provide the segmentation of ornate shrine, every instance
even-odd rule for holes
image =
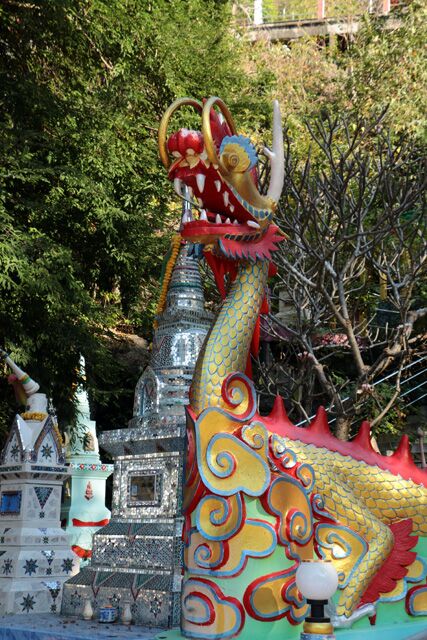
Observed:
[[[283,144],[278,104],[274,106],[273,148],[263,150],[271,164],[271,182],[265,195],[258,190],[257,153],[249,139],[237,133],[230,111],[218,97],[201,102],[186,97],[173,103],[164,114],[159,131],[160,156],[180,198],[185,185],[198,215],[183,218],[182,236],[202,247],[225,300],[197,360],[186,418],[188,445],[184,494],[184,577],[182,599],[182,635],[189,638],[296,638],[309,609],[294,580],[301,560],[330,559],[339,575],[338,591],[329,605],[335,628],[407,623],[410,636],[410,621],[427,615],[427,474],[413,464],[406,435],[392,457],[381,456],[371,448],[369,423],[364,422],[353,442],[341,442],[331,434],[323,408],[306,430],[293,426],[279,396],[270,415],[258,414],[256,393],[250,379],[249,351],[258,349],[260,313],[267,312],[266,289],[268,277],[274,274],[272,255],[284,238],[274,221],[274,212],[283,187]],[[183,129],[168,135],[169,120],[179,108],[190,105],[201,115],[201,131]]]
[[[24,413],[16,415],[0,459],[0,614],[15,613],[27,614],[59,611],[63,584],[75,569],[76,559],[70,548],[68,536],[60,527],[60,511],[62,486],[67,474],[62,440],[55,417],[48,414],[46,394],[38,393],[39,385],[30,379],[4,352],[0,352],[14,372],[14,382],[25,399],[26,409]]]
[[[150,363],[136,385],[133,417],[128,428],[102,433],[99,444],[114,457],[115,463],[111,522],[94,535],[91,565],[84,568],[66,583],[61,613],[81,616],[85,600],[90,599],[95,615],[104,604],[120,605],[126,601],[130,602],[134,622],[148,626],[169,627],[179,624],[182,571],[182,482],[185,452],[185,407],[188,402],[188,391],[197,357],[213,318],[204,308],[204,299],[198,265],[192,253],[192,244],[183,244],[179,236],[174,239],[167,259]]]

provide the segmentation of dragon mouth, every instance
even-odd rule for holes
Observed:
[[[189,157],[193,167],[189,166],[187,158],[181,157],[173,164],[169,172],[169,179],[173,182],[175,190],[180,197],[184,197],[183,190],[184,184],[188,189],[188,198],[198,211],[199,219],[194,219],[191,213],[184,213],[182,221],[182,235],[194,241],[207,243],[223,236],[241,237],[241,239],[256,240],[264,233],[256,218],[257,210],[243,199],[231,185],[227,183],[209,161],[201,156],[197,158],[193,155]],[[261,212],[262,217],[267,216],[269,212]]]
[[[182,236],[194,242],[205,244],[211,243],[216,239],[224,238],[230,240],[255,241],[261,238],[264,232],[260,230],[257,230],[247,224],[240,224],[235,219],[233,223],[229,218],[224,220],[224,216],[207,212],[204,209],[199,218],[195,220],[187,217],[189,215],[184,213],[181,231]],[[207,219],[204,219],[205,214]]]
[[[192,204],[193,208],[184,208],[180,231],[182,236],[193,243],[213,247],[215,255],[233,260],[242,259],[252,261],[272,259],[272,255],[282,238],[277,227],[271,223],[272,211],[268,209],[258,209],[246,200],[237,190],[221,173],[218,166],[208,159],[200,132],[181,130],[169,138],[168,149],[174,160],[169,168],[168,175],[178,195]],[[250,172],[247,178],[255,184],[257,174]]]
[[[240,196],[232,186],[228,184],[215,168],[206,160],[199,158],[199,163],[192,168],[181,165],[188,160],[177,161],[173,164],[169,172],[169,179],[173,181],[175,189],[180,196],[183,182],[190,189],[193,199],[197,207],[216,213],[225,214],[229,217],[233,217],[240,222],[245,222],[249,219],[256,223],[256,217],[251,212],[251,208],[256,215],[256,210]]]
[[[274,105],[274,123],[273,150],[264,147],[263,152],[270,159],[271,175],[268,191],[264,194],[259,187],[257,150],[246,136],[237,134],[232,117],[225,104],[217,97],[212,97],[201,103],[190,98],[179,98],[164,112],[159,128],[159,152],[163,165],[168,172],[168,176],[180,198],[194,207],[185,206],[180,231],[182,236],[194,243],[206,246],[205,256],[223,261],[222,265],[236,260],[259,261],[271,261],[273,253],[284,238],[278,227],[273,224],[273,216],[283,185],[283,147],[279,109],[277,100]],[[190,106],[200,113],[202,121],[201,131],[182,128],[167,136],[170,119],[177,110],[184,106]]]

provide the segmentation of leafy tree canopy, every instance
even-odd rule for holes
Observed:
[[[226,2],[181,1],[101,0],[42,0],[33,2],[5,1],[0,9],[0,120],[2,143],[0,150],[0,341],[24,367],[31,363],[31,372],[61,409],[75,379],[79,352],[83,352],[100,377],[107,380],[115,366],[101,339],[107,328],[132,319],[145,332],[150,325],[155,305],[151,295],[156,289],[160,264],[176,217],[170,209],[171,189],[158,163],[156,133],[159,120],[166,106],[177,96],[217,93],[232,101],[244,81],[236,65],[236,52],[230,34],[230,9]]]
[[[404,132],[425,140],[425,51],[426,7],[413,1],[399,29],[389,32],[369,20],[347,50],[321,47],[315,40],[301,40],[289,46],[264,42],[250,43],[232,22],[232,2],[216,0],[32,0],[4,0],[0,7],[0,337],[0,342],[42,385],[66,421],[72,412],[69,398],[75,379],[79,353],[85,354],[98,400],[109,404],[111,424],[123,424],[123,407],[129,413],[137,370],[131,380],[118,373],[118,364],[104,340],[112,328],[131,324],[142,335],[150,334],[161,262],[177,219],[177,204],[158,160],[156,134],[159,120],[166,106],[178,96],[220,95],[230,105],[243,132],[254,133],[259,142],[270,128],[270,99],[278,95],[300,159],[306,157],[310,143],[305,120],[343,111],[367,114],[391,102],[386,121],[394,132]],[[0,399],[0,429],[9,428],[13,403],[3,381]]]

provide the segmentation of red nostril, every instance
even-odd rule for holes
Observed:
[[[203,150],[203,137],[201,133],[197,131],[191,131],[187,129],[181,129],[177,135],[177,146],[180,153],[184,156],[188,150],[192,150],[193,153],[200,154]]]
[[[175,132],[169,138],[167,142],[167,147],[169,152],[171,153],[178,150],[178,134],[179,133]]]
[[[187,148],[193,149],[196,154],[201,154],[203,150],[203,137],[201,133],[197,131],[189,131],[186,137],[187,144]]]
[[[180,156],[184,156],[187,154],[192,155],[196,154],[199,155],[202,153],[204,146],[202,134],[198,131],[194,131],[186,129],[181,129],[170,136],[167,142],[167,150],[176,157]]]

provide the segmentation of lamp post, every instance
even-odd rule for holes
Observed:
[[[338,585],[338,576],[335,568],[330,561],[318,560],[312,560],[310,561],[302,561],[297,570],[296,575],[296,583],[299,590],[306,599],[311,608],[310,616],[306,617],[303,627],[303,633],[301,633],[301,640],[335,640],[335,636],[333,632],[333,627],[329,618],[325,616],[324,608],[328,603],[329,598],[335,593]]]

